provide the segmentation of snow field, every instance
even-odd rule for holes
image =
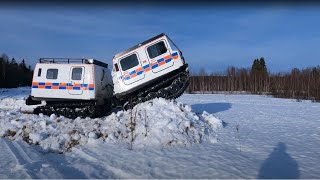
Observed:
[[[61,154],[57,153],[51,153],[52,149],[44,150],[43,146],[29,144],[21,136],[11,142],[8,138],[0,138],[0,178],[88,178],[92,179],[103,178],[202,178],[211,179],[216,178],[239,179],[274,178],[272,179],[289,178],[318,179],[320,175],[320,157],[319,153],[320,141],[320,103],[313,103],[309,101],[298,102],[292,99],[279,99],[266,96],[250,95],[197,94],[185,94],[174,102],[164,102],[160,99],[150,104],[144,104],[131,112],[120,111],[102,119],[87,119],[96,123],[87,125],[86,119],[76,119],[77,125],[73,135],[69,135],[73,140],[83,141],[83,145],[72,146],[72,151]],[[24,113],[23,106],[12,103],[4,109],[0,108],[1,115],[0,119],[5,122],[6,127],[13,129],[25,125],[27,121],[38,124],[39,130],[32,131],[32,139],[44,143],[39,128],[53,126],[62,133],[71,120],[61,117],[36,116],[31,114]],[[199,139],[196,134],[178,133],[180,142],[167,145],[167,138],[156,138],[160,133],[159,127],[168,135],[176,136],[176,130],[186,130],[193,121],[197,122],[194,131],[204,135],[206,127],[211,127],[213,131],[209,136],[203,136],[201,144],[191,145],[180,145],[182,140],[187,144]],[[96,125],[101,126],[96,129],[103,129],[99,132],[114,132],[102,128],[106,123],[110,123],[112,127],[128,131],[114,139],[107,140],[111,135],[104,139],[94,130],[90,130]],[[19,88],[4,93],[0,92],[0,100],[12,101],[22,99],[29,95],[30,90],[25,91]],[[148,131],[145,139],[144,109],[154,110],[151,115],[155,118],[161,118],[167,123],[161,124],[147,123]],[[136,115],[136,123],[134,131],[135,140],[131,151],[130,147],[131,134],[129,130],[131,126],[130,117],[126,122],[124,118]],[[223,120],[222,124],[229,123],[222,130],[220,123],[209,123],[209,116],[214,117],[213,122]],[[188,119],[187,123],[180,123],[170,119],[181,118],[181,116]],[[57,135],[53,139],[63,138],[63,134]],[[154,144],[150,145],[143,144],[152,140]],[[152,136],[156,126],[159,132]],[[210,143],[210,139],[217,140],[217,143]],[[64,143],[58,150],[65,150]],[[152,117],[148,117],[149,121],[153,122]],[[175,111],[174,117],[169,115]],[[84,138],[80,137],[84,132]],[[123,139],[123,135],[129,137]],[[213,128],[216,124],[218,129]]]
[[[236,177],[249,178],[273,178],[278,179],[284,177],[288,179],[297,178],[320,178],[319,170],[320,154],[319,155],[320,139],[319,127],[320,121],[320,103],[316,103],[306,100],[299,102],[294,99],[286,99],[274,98],[270,96],[248,95],[225,95],[221,94],[207,95],[191,95],[187,94],[178,100],[187,104],[191,104],[192,108],[196,113],[205,110],[222,120],[227,122],[228,126],[224,130],[219,132],[219,143],[213,145],[216,147],[221,145],[225,152],[229,146],[238,150],[237,157],[233,159],[241,166],[236,168],[242,169],[242,176]],[[296,168],[292,168],[294,163],[298,164]],[[232,160],[221,154],[225,159]],[[241,160],[243,154],[247,157]],[[256,163],[256,167],[250,165]],[[282,173],[287,173],[285,177]],[[269,167],[278,167],[273,169]],[[285,148],[282,147],[284,143]]]

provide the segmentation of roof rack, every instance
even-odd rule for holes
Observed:
[[[39,63],[58,63],[56,64],[63,63],[69,63],[67,64],[74,63],[91,64],[93,64],[98,65],[103,67],[108,68],[108,64],[94,59],[80,58],[40,58],[39,61]]]

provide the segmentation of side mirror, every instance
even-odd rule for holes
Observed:
[[[101,80],[102,82],[104,79],[105,73],[105,69],[102,69],[102,73],[103,73]]]
[[[185,59],[182,53],[182,51],[179,51],[179,53],[181,57],[181,60],[182,58],[184,65],[185,63]]]

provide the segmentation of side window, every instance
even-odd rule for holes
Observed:
[[[158,56],[167,52],[167,49],[163,41],[159,42],[147,48],[147,49],[150,59],[152,59]]]
[[[72,73],[72,78],[71,76],[72,80],[81,80],[82,78],[82,68],[73,68]]]
[[[48,69],[47,71],[46,78],[49,79],[57,79],[58,75],[58,69]]]
[[[39,68],[38,71],[38,77],[42,76],[41,75],[42,68]]]
[[[139,62],[136,54],[133,54],[125,58],[120,60],[120,64],[123,71],[125,71],[138,65],[139,65]]]
[[[116,62],[115,67],[116,72],[120,71],[119,70],[118,65]]]

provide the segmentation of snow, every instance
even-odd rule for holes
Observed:
[[[319,178],[320,158],[318,151],[320,144],[320,104],[307,101],[298,102],[290,99],[279,99],[266,96],[251,95],[195,94],[185,94],[175,102],[158,99],[138,105],[133,111],[118,111],[106,117],[93,119],[88,118],[71,120],[63,117],[39,115],[34,115],[30,113],[34,107],[25,106],[24,101],[30,92],[30,88],[18,88],[16,89],[0,89],[0,136],[7,136],[0,138],[0,178]],[[132,119],[135,124],[133,134],[135,138],[131,148],[130,143],[131,135],[130,128],[131,123],[130,118],[136,116]]]
[[[32,112],[35,107],[36,106],[29,106],[25,105],[25,101],[27,97],[31,94],[31,90],[30,87],[19,87],[21,88],[9,89],[0,88],[0,109],[2,110],[6,110],[13,109],[16,111],[21,112],[19,111],[28,112]],[[7,112],[10,113],[7,115],[10,115],[11,112]]]
[[[0,115],[4,120],[0,122],[0,126],[3,127],[0,131],[0,135],[8,138],[12,140],[18,139],[22,139],[31,144],[38,144],[46,151],[61,152],[71,151],[73,146],[80,145],[85,146],[86,144],[99,145],[99,143],[122,143],[129,144],[131,148],[142,148],[146,146],[187,146],[197,143],[208,142],[213,143],[217,142],[216,134],[222,127],[222,121],[205,111],[199,115],[191,111],[191,107],[178,102],[171,101],[163,99],[154,99],[154,100],[140,104],[128,111],[119,111],[108,116],[100,118],[92,119],[87,118],[83,119],[79,117],[73,120],[62,117],[57,117],[54,113],[49,117],[42,114],[38,115],[28,114],[23,113],[15,109],[7,111],[5,115],[0,112]]]

